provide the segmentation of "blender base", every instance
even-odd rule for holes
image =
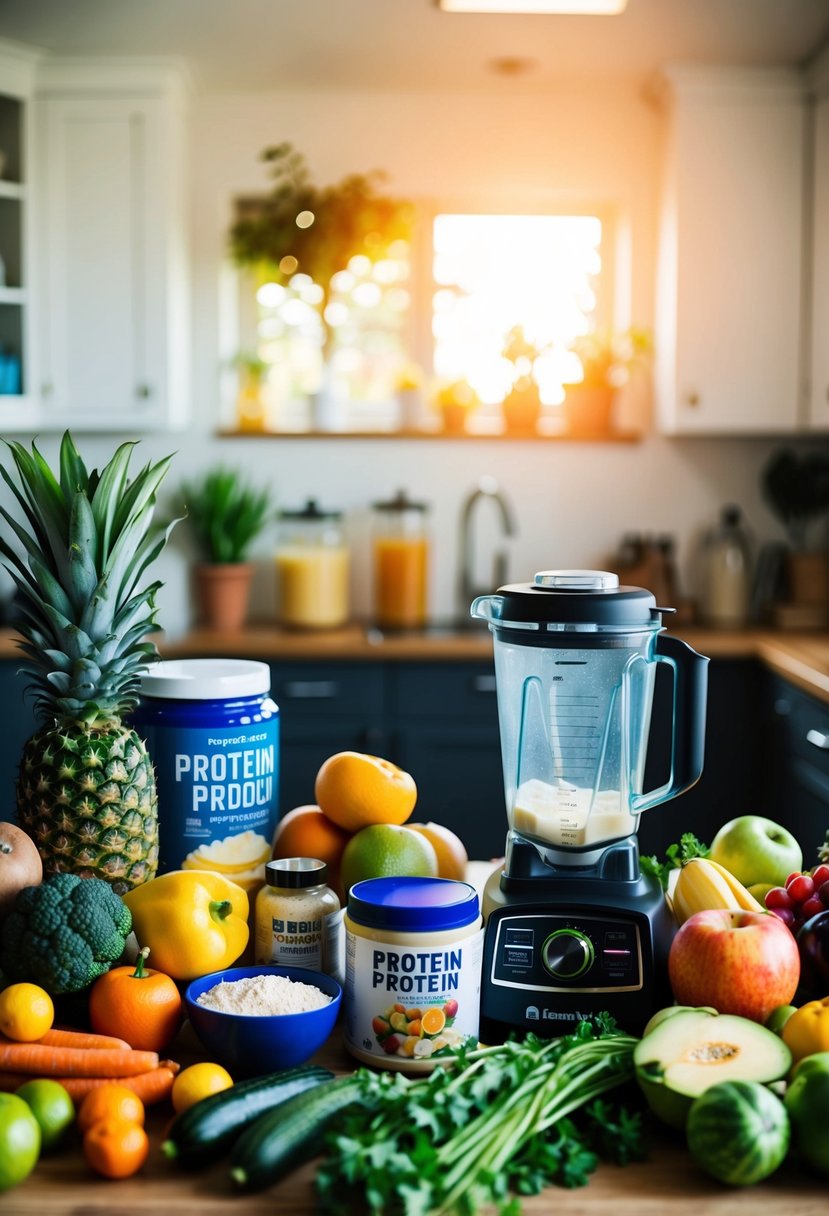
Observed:
[[[511,1034],[533,1032],[546,1038],[566,1033],[580,1020],[603,1011],[611,1014],[623,1030],[639,1035],[652,1014],[672,1001],[667,972],[667,956],[676,928],[659,882],[639,872],[636,836],[612,844],[587,866],[550,864],[530,841],[510,832],[504,871],[491,876],[484,894],[485,933],[482,982],[480,1039],[486,1043],[501,1043]]]

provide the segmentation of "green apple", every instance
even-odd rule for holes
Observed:
[[[780,825],[762,816],[744,815],[729,821],[720,828],[711,844],[710,857],[725,868],[746,887],[762,883],[782,887],[790,873],[802,870],[803,858],[801,848],[793,835]]]
[[[7,1190],[23,1181],[31,1172],[39,1158],[41,1143],[40,1127],[26,1102],[15,1094],[0,1092],[0,1192]]]
[[[766,1028],[779,1035],[782,1035],[783,1029],[787,1021],[796,1011],[796,1007],[789,1004],[784,1004],[775,1007],[769,1015],[764,1024]]]
[[[763,906],[765,906],[765,897],[770,890],[774,889],[777,884],[764,882],[753,884],[747,888],[750,894]]]

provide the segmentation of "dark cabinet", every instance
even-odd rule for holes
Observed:
[[[766,754],[775,813],[768,811],[769,816],[792,832],[802,847],[805,867],[810,867],[817,862],[817,849],[824,843],[829,826],[829,706],[780,677],[768,674],[765,700]]]
[[[426,663],[410,666],[398,665],[390,674],[392,698],[392,758],[415,777],[418,787],[418,801],[413,817],[419,822],[432,820],[444,824],[462,838],[470,856],[482,859],[503,855],[507,827],[493,663]]]

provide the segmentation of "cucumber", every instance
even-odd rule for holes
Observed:
[[[262,1115],[284,1101],[333,1079],[334,1073],[321,1067],[310,1065],[295,1068],[236,1083],[231,1087],[201,1100],[174,1118],[161,1148],[166,1157],[176,1159],[186,1166],[194,1166],[223,1155],[240,1133]]]
[[[323,1133],[336,1115],[359,1099],[362,1089],[358,1076],[352,1075],[323,1083],[312,1090],[290,1098],[257,1119],[238,1139],[231,1155],[231,1180],[238,1189],[260,1190],[280,1180],[285,1174],[321,1151]]]

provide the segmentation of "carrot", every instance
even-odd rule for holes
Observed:
[[[95,1050],[104,1049],[130,1050],[130,1044],[122,1039],[110,1036],[53,1027],[37,1041],[41,1045],[53,1047],[64,1047],[83,1048]]]
[[[23,1084],[32,1079],[30,1074],[7,1072],[0,1072],[0,1092],[13,1092]]]
[[[127,1087],[140,1097],[145,1106],[162,1101],[170,1095],[174,1079],[179,1066],[167,1067],[171,1062],[165,1061],[157,1068],[136,1076],[118,1077],[59,1077],[55,1078],[69,1093],[77,1107],[88,1092],[108,1084],[115,1084]]]
[[[92,1050],[69,1047],[50,1047],[37,1043],[11,1042],[0,1042],[0,1070],[22,1072],[42,1076],[68,1076],[105,1077],[136,1075],[158,1067],[159,1058],[157,1053],[137,1050],[102,1049]]]

